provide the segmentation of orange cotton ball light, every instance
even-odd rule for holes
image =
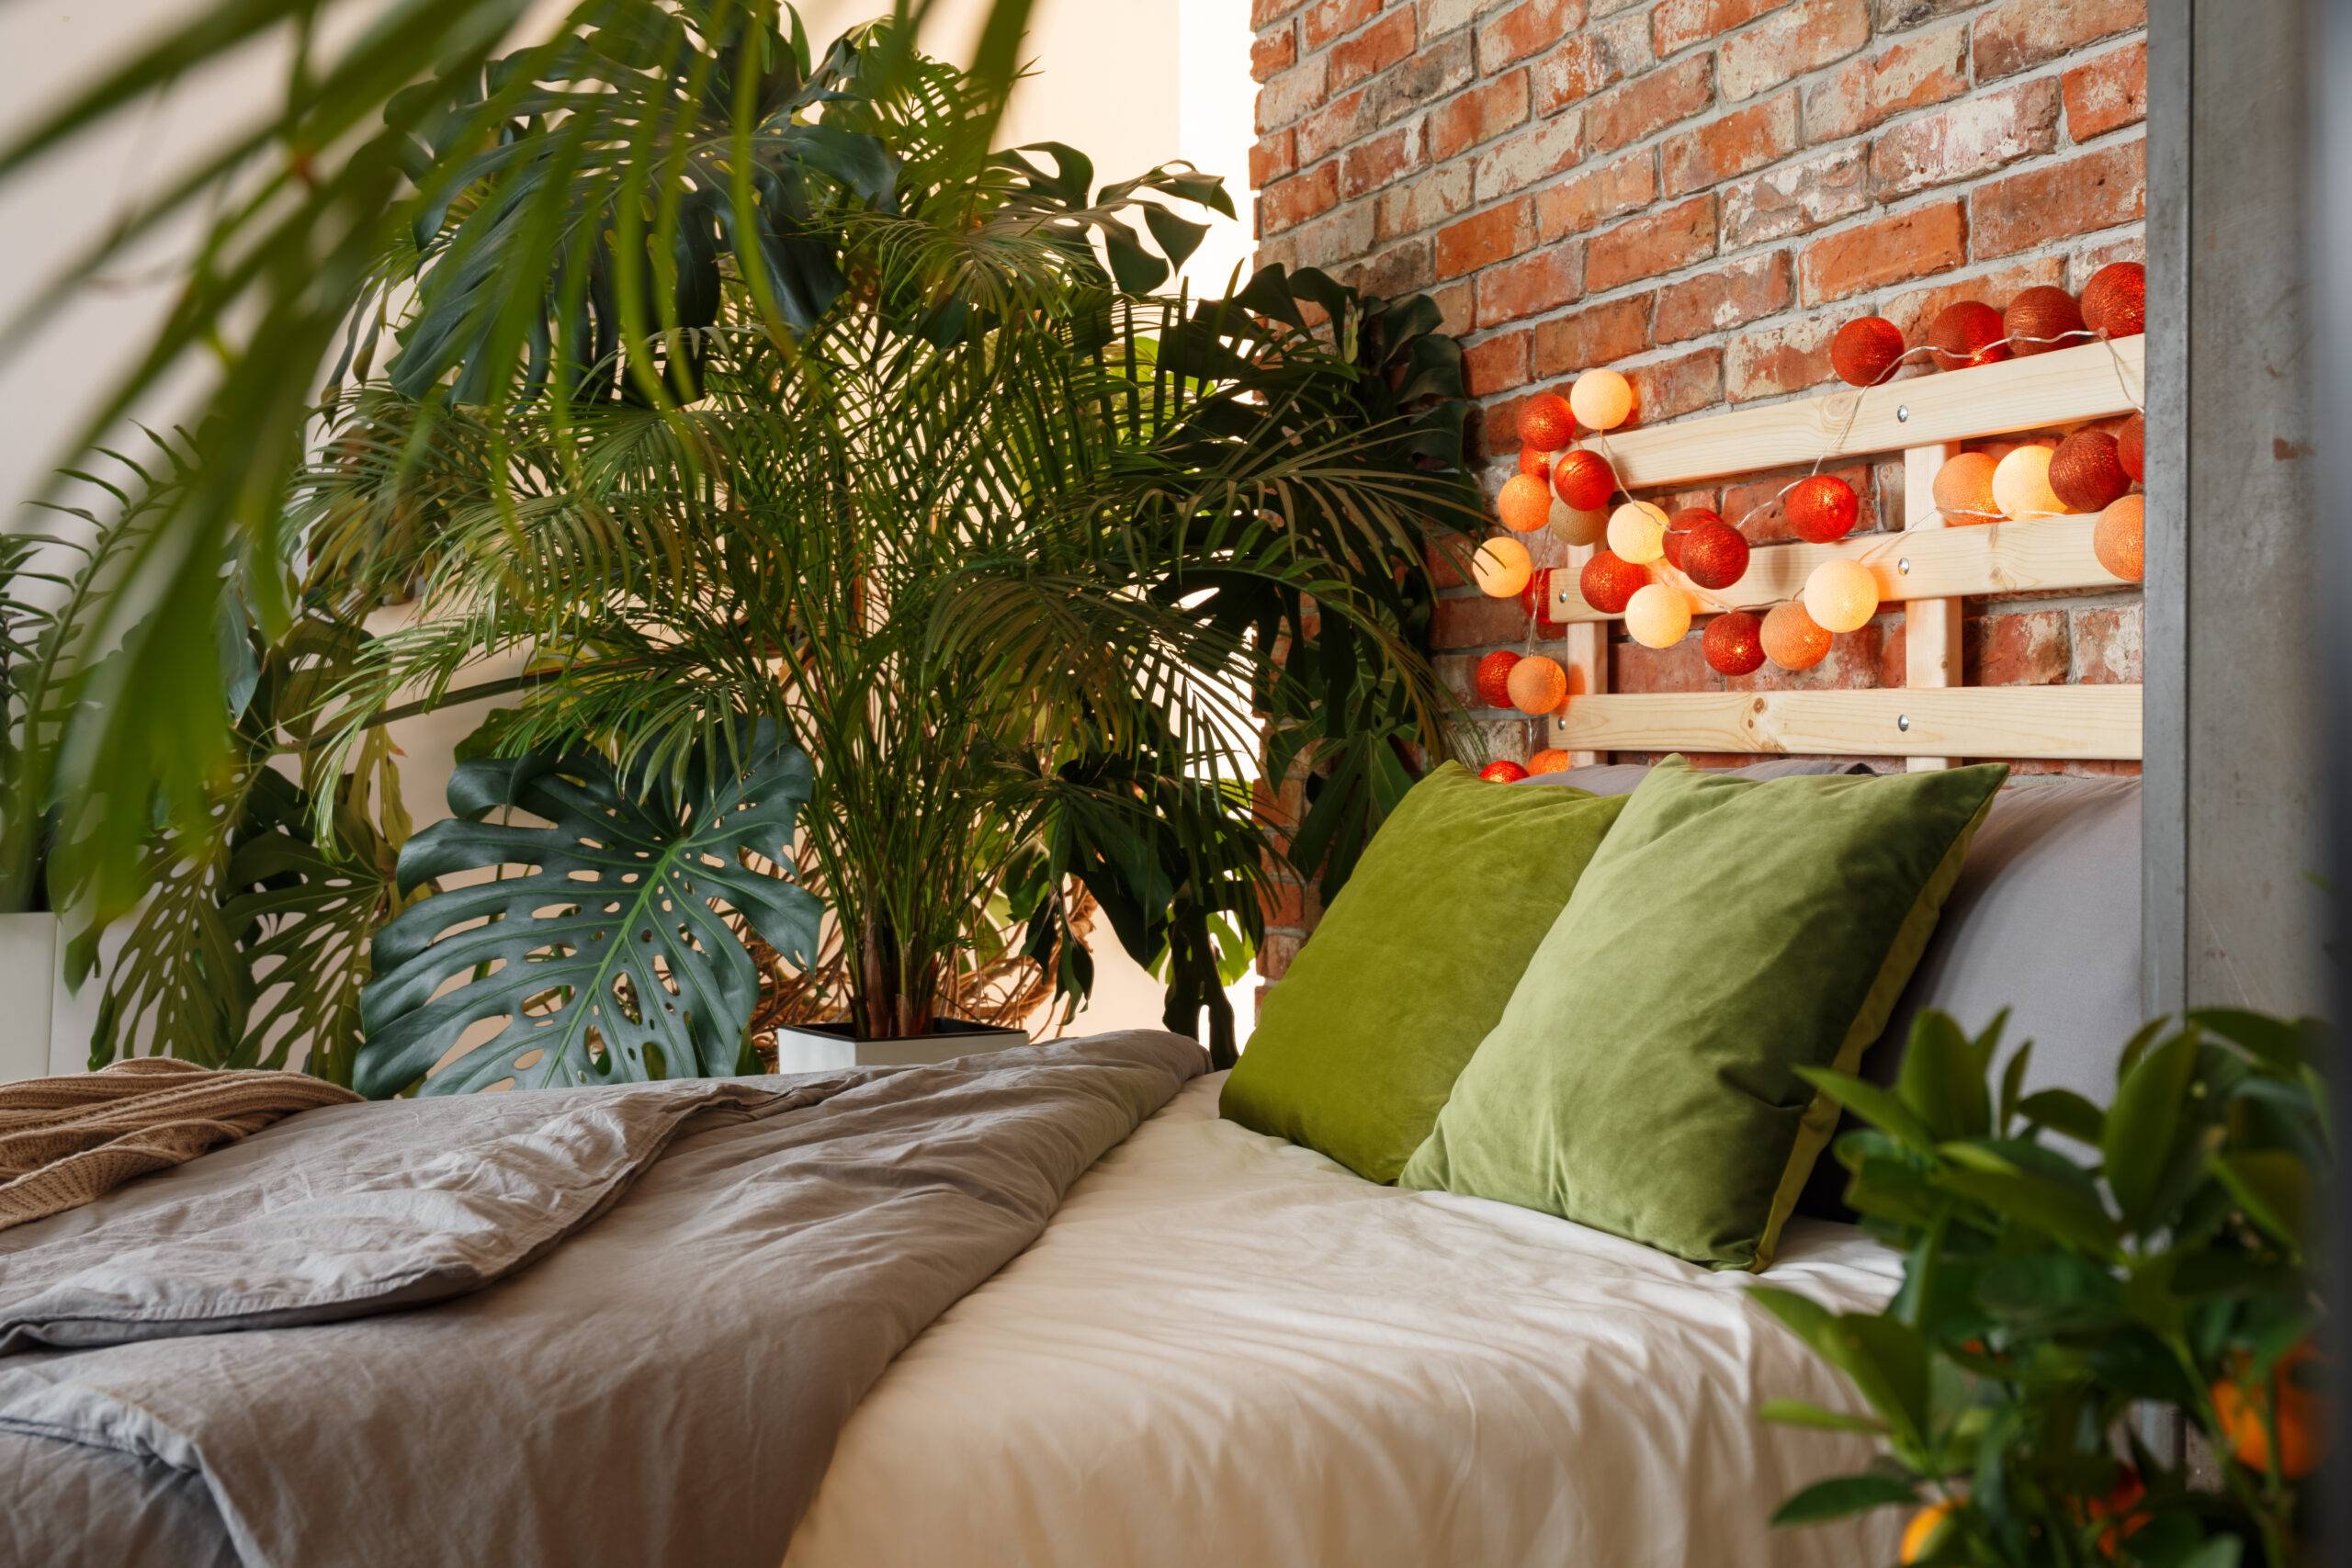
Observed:
[[[1696,586],[1712,591],[1725,589],[1736,583],[1748,569],[1751,552],[1745,536],[1711,513],[1683,535],[1679,567]]]
[[[1948,525],[1964,525],[1991,522],[1998,513],[1992,489],[1997,463],[1989,454],[1964,451],[1943,464],[1933,481],[1933,500]]]
[[[1839,558],[1821,562],[1807,578],[1802,595],[1806,615],[1822,629],[1832,634],[1852,632],[1869,622],[1880,607],[1881,593],[1877,580],[1869,568],[1857,561]]]
[[[1533,570],[1532,558],[1525,545],[1513,538],[1489,538],[1481,543],[1472,559],[1473,577],[1481,591],[1492,598],[1514,598],[1524,588]]]
[[[1541,392],[1529,399],[1521,408],[1518,419],[1518,432],[1523,448],[1547,453],[1559,451],[1568,446],[1574,434],[1574,421],[1569,403],[1555,393]]]
[[[2052,491],[2073,512],[2086,513],[2101,511],[2129,490],[2131,481],[2121,461],[2117,440],[2103,431],[2084,430],[2068,436],[2051,457],[2048,478]]]
[[[1940,311],[1930,326],[1929,338],[1938,367],[1947,371],[2001,362],[2010,357],[2010,349],[2001,342],[2005,332],[2001,314],[1984,303],[1972,300],[1956,303]]]
[[[1860,499],[1849,483],[1834,476],[1817,475],[1804,479],[1790,491],[1785,501],[1785,511],[1792,531],[1807,543],[1826,544],[1845,536],[1857,525]]]
[[[1531,716],[1548,715],[1557,709],[1567,696],[1567,677],[1565,669],[1553,659],[1539,656],[1524,658],[1510,671],[1507,682],[1511,705]]]
[[[1585,372],[1572,385],[1568,400],[1575,419],[1589,429],[1601,432],[1612,430],[1626,423],[1634,407],[1634,391],[1626,378],[1614,370],[1597,369]]]
[[[1503,525],[1515,533],[1532,533],[1544,527],[1550,519],[1553,502],[1552,491],[1544,479],[1533,475],[1521,474],[1511,478],[1503,486],[1498,500],[1498,512]]]
[[[1518,472],[1521,475],[1532,475],[1544,479],[1548,486],[1551,470],[1551,454],[1530,446],[1522,446],[1518,460]]]
[[[2143,414],[2135,412],[2127,419],[2117,432],[2119,458],[2127,475],[2135,482],[2145,482],[2145,420]]]
[[[1831,365],[1838,377],[1850,386],[1865,388],[1880,384],[1900,362],[1907,349],[1901,331],[1890,320],[1871,315],[1847,323],[1838,330],[1831,342]]]
[[[1500,760],[1489,763],[1480,770],[1479,778],[1488,782],[1505,784],[1516,783],[1529,777],[1528,769],[1518,762],[1507,760]]]
[[[2102,338],[2115,339],[2143,334],[2145,329],[2145,274],[2143,265],[2134,262],[2118,262],[2101,268],[2093,276],[2084,290],[2082,306],[2086,327]]]
[[[1623,614],[1634,593],[1651,582],[1650,574],[1645,568],[1626,561],[1608,550],[1600,550],[1589,559],[1579,574],[1579,592],[1589,606],[1607,615]]]
[[[1641,645],[1655,649],[1672,648],[1688,634],[1692,619],[1690,601],[1679,588],[1665,583],[1653,583],[1634,593],[1625,610],[1625,624],[1629,637]]]
[[[2013,521],[2025,521],[2064,513],[2069,509],[2052,487],[2050,472],[2054,453],[2050,446],[2028,444],[2010,452],[1996,464],[1992,483],[1995,504],[2001,514]]]
[[[1553,478],[1555,491],[1561,502],[1572,511],[1582,513],[1604,511],[1615,488],[1615,476],[1608,461],[1599,454],[1583,448],[1564,453],[1555,466]]]
[[[1660,560],[1665,555],[1665,537],[1668,520],[1662,509],[1647,502],[1633,502],[1618,508],[1611,517],[1606,534],[1610,549],[1622,558],[1638,565]]]
[[[1535,752],[1529,758],[1526,765],[1531,775],[1536,775],[1567,772],[1571,766],[1569,755],[1566,750],[1555,748],[1545,748]]]
[[[1707,664],[1717,672],[1728,676],[1744,676],[1760,667],[1766,658],[1762,638],[1762,620],[1749,612],[1736,611],[1715,615],[1709,623],[1702,637],[1702,649]]]
[[[2142,581],[2144,572],[2144,498],[2135,493],[2120,498],[2102,512],[2093,532],[2093,552],[2101,566],[2122,581]]]
[[[1500,708],[1510,705],[1508,680],[1511,671],[1521,660],[1521,654],[1506,649],[1488,653],[1476,665],[1473,678],[1474,690],[1486,706]]]
[[[2080,308],[2074,297],[2055,286],[2040,286],[2024,289],[2012,301],[2004,315],[2004,332],[2015,355],[2022,356],[2037,355],[2088,340]]]
[[[1800,603],[1791,602],[1774,606],[1762,620],[1758,639],[1767,657],[1781,669],[1797,671],[1814,668],[1827,655],[1832,644],[1831,635],[1815,623]]]

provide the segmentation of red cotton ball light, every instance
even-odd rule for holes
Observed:
[[[1947,371],[1997,363],[2010,358],[2010,349],[2001,342],[2005,330],[2001,314],[1983,302],[1971,300],[1952,304],[1938,315],[1930,326],[1929,340],[1937,367]]]
[[[2070,511],[2080,513],[2100,512],[2128,491],[2132,482],[2122,465],[2117,439],[2104,431],[2084,430],[2072,434],[2060,444],[2051,459],[2049,473],[2050,488]]]
[[[1843,537],[1853,529],[1859,518],[1860,498],[1849,483],[1834,476],[1815,475],[1799,482],[1786,496],[1785,512],[1792,532],[1808,543],[1827,544]]]
[[[1512,669],[1506,682],[1511,705],[1523,713],[1538,717],[1557,711],[1569,694],[1566,671],[1556,661],[1544,656],[1522,658]]]
[[[1609,550],[1597,551],[1586,563],[1579,576],[1579,592],[1589,606],[1605,615],[1622,615],[1634,592],[1650,584],[1651,576],[1644,567],[1626,561]]]
[[[1545,747],[1530,756],[1526,764],[1531,776],[1566,772],[1571,766],[1569,753],[1564,750]]]
[[[1551,468],[1551,454],[1530,446],[1522,446],[1518,458],[1518,473],[1524,476],[1533,476],[1544,479],[1548,485]]]
[[[1696,586],[1712,591],[1726,589],[1737,582],[1748,568],[1751,551],[1746,537],[1720,518],[1711,514],[1683,536],[1679,567]]]
[[[1883,317],[1869,316],[1847,323],[1835,333],[1831,344],[1831,365],[1837,376],[1851,387],[1866,388],[1877,385],[1899,364],[1907,349],[1901,330]]]
[[[1521,473],[1506,481],[1498,499],[1498,513],[1504,525],[1514,533],[1524,534],[1540,530],[1550,522],[1553,496],[1550,488],[1541,477]]]
[[[2135,412],[2125,421],[2117,433],[2119,458],[2125,472],[2134,482],[2145,483],[2144,453],[2145,420],[2143,414]]]
[[[1716,615],[1707,626],[1702,638],[1702,654],[1710,668],[1725,676],[1745,676],[1760,668],[1766,657],[1762,638],[1762,619],[1750,612],[1736,611]]]
[[[2144,265],[2135,262],[2118,262],[2101,268],[2091,277],[2083,293],[2082,309],[2086,328],[2102,338],[2114,339],[2143,334],[2146,324]]]
[[[1604,511],[1616,488],[1615,476],[1608,461],[1598,453],[1583,448],[1563,454],[1555,468],[1553,479],[1555,491],[1564,505],[1579,513]]]
[[[2088,341],[2079,305],[2072,295],[2055,286],[2039,286],[2023,290],[2012,301],[2004,316],[2004,331],[2016,355],[2028,356]]]
[[[1664,543],[1668,563],[1679,570],[1684,570],[1683,550],[1691,536],[1707,525],[1722,523],[1720,514],[1708,506],[1690,506],[1679,510],[1671,515]]]
[[[1480,770],[1479,778],[1491,783],[1510,784],[1529,777],[1529,770],[1518,762],[1507,760],[1500,760],[1489,763]]]
[[[1553,568],[1538,568],[1533,572],[1527,586],[1521,591],[1520,598],[1522,609],[1535,621],[1539,637],[1556,637],[1566,628],[1554,618]]]
[[[1521,408],[1518,418],[1518,431],[1522,447],[1549,454],[1567,447],[1574,435],[1574,420],[1568,401],[1555,393],[1541,392],[1529,399]]]
[[[1476,665],[1473,679],[1473,686],[1480,700],[1488,707],[1499,708],[1510,705],[1508,684],[1509,676],[1522,656],[1517,652],[1506,649],[1488,653]]]

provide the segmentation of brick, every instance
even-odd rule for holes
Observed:
[[[1601,292],[1641,278],[1659,276],[1714,254],[1716,247],[1715,197],[1708,194],[1628,221],[1590,240],[1585,284],[1590,292]]]
[[[1871,129],[1897,114],[1951,100],[1968,91],[1968,29],[1963,24],[1894,43],[1875,53],[1849,62],[1806,90],[1804,120],[1808,140],[1817,143],[1840,140]]]
[[[1706,41],[1788,4],[1790,0],[1665,0],[1650,15],[1650,28],[1656,53],[1662,58],[1696,43]]]
[[[1723,241],[1726,248],[1740,248],[1815,230],[1860,212],[1869,206],[1867,148],[1852,146],[1775,169],[1726,186],[1722,193]]]
[[[1422,49],[1407,62],[1376,77],[1363,89],[1372,122],[1382,126],[1448,96],[1468,84],[1476,74],[1472,34],[1462,32]]]
[[[1324,105],[1328,96],[1326,62],[1318,56],[1272,77],[1261,87],[1257,99],[1256,128],[1260,135],[1289,124]]]
[[[1732,329],[1780,312],[1793,303],[1793,266],[1787,252],[1777,251],[1732,264],[1669,286],[1660,292],[1654,327],[1655,341],[1661,345]]]
[[[1416,120],[1349,149],[1340,164],[1340,190],[1344,198],[1353,199],[1388,184],[1421,164],[1422,123]]]
[[[1726,487],[1719,512],[1755,544],[1781,542],[1792,538],[1781,501],[1782,491],[1812,470],[1802,468],[1747,479]],[[1871,472],[1866,466],[1850,466],[1823,470],[1848,482],[1861,499],[1862,511],[1856,529],[1865,532],[1876,530],[1877,509]]]
[[[1338,203],[1340,179],[1338,161],[1329,161],[1306,173],[1277,182],[1261,192],[1258,202],[1261,232],[1268,234],[1281,232],[1331,209]]]
[[[1609,152],[1645,139],[1657,131],[1706,109],[1713,101],[1713,68],[1709,58],[1702,54],[1628,81],[1590,103],[1584,111],[1589,142],[1595,152]]]
[[[1873,24],[1880,33],[1890,33],[1915,28],[1974,8],[1983,0],[1872,0]]]
[[[1285,974],[1302,944],[1299,938],[1276,931],[1268,931],[1259,945],[1256,959],[1258,972],[1269,980],[1279,980]]]
[[[1529,254],[1487,268],[1476,278],[1478,321],[1481,327],[1501,324],[1554,310],[1580,297],[1581,254],[1575,244],[1539,248]]]
[[[2099,269],[2112,263],[2128,261],[2146,263],[2146,248],[2143,236],[2136,236],[2114,241],[2075,253],[2068,258],[2064,285],[2078,295]]]
[[[1435,269],[1438,278],[1453,278],[1515,256],[1527,248],[1532,232],[1532,208],[1526,197],[1483,212],[1439,230],[1435,236]]]
[[[2141,683],[2143,680],[2143,608],[2140,603],[2114,606],[2074,610],[2069,616],[2070,680],[2082,683]]]
[[[1457,164],[1424,171],[1384,191],[1379,197],[1377,229],[1382,237],[1393,237],[1427,229],[1466,209],[1471,203],[1472,186],[1470,168],[1465,164]]]
[[[1433,280],[1432,248],[1428,239],[1415,239],[1383,252],[1347,272],[1342,279],[1370,296],[1396,298],[1425,290]]]
[[[1249,166],[1250,180],[1252,189],[1262,190],[1278,179],[1296,170],[1295,132],[1286,129],[1258,140],[1250,150]]]
[[[1626,72],[1623,62],[1600,34],[1584,31],[1530,66],[1534,113],[1544,117],[1589,97],[1624,78]]]
[[[1468,334],[1475,327],[1475,285],[1465,279],[1444,287],[1434,288],[1427,292],[1441,311],[1440,331],[1458,338]]]
[[[1339,152],[1372,133],[1380,125],[1364,89],[1344,94],[1306,115],[1295,128],[1299,159],[1302,164],[1312,164]]]
[[[1420,0],[1420,28],[1423,38],[1434,38],[1467,24],[1505,4],[1508,0]]]
[[[1298,20],[1308,51],[1320,49],[1335,39],[1353,31],[1380,14],[1384,0],[1317,0]]]
[[[1691,634],[1669,648],[1656,650],[1628,640],[1616,643],[1611,649],[1611,691],[1621,694],[1635,694],[1721,689],[1723,682],[1705,663],[1699,634],[1702,628],[1694,624]]]
[[[1725,348],[1725,382],[1728,398],[1735,403],[1791,394],[1821,385],[1836,378],[1829,358],[1829,344],[1839,322],[1826,316],[1735,336]]]
[[[1915,348],[1923,346],[1935,318],[1952,304],[1973,300],[2002,310],[2028,288],[2062,283],[2064,265],[2061,258],[2047,257],[1916,290],[1883,301],[1879,312],[1903,331],[1906,343]]]
[[[1294,64],[1297,58],[1297,39],[1295,28],[1286,25],[1273,32],[1258,36],[1253,41],[1251,52],[1251,73],[1253,79],[1261,84]]]
[[[1962,623],[1962,656],[1966,684],[1992,686],[2064,683],[2070,669],[2067,615],[2064,611],[2042,610],[1984,615]]]
[[[1654,296],[1644,294],[1613,300],[1540,323],[1533,331],[1532,369],[1538,378],[1551,379],[1570,377],[1590,367],[1610,366],[1640,354],[1650,346],[1650,330]]]
[[[1285,235],[1292,265],[1314,266],[1330,270],[1349,265],[1371,252],[1374,237],[1373,204],[1362,203],[1343,208],[1302,225]]]
[[[1533,125],[1482,150],[1472,160],[1476,199],[1486,201],[1534,185],[1577,164],[1584,156],[1582,115],[1569,114]]]
[[[1584,24],[1585,0],[1525,0],[1481,25],[1477,33],[1477,54],[1482,69],[1490,73],[1547,49]]]
[[[1798,148],[1800,138],[1797,93],[1790,91],[1736,111],[1724,113],[1665,141],[1659,147],[1664,193],[1669,198],[1715,186],[1724,181],[1781,160]]]
[[[1275,20],[1296,11],[1305,0],[1252,0],[1251,16],[1251,27],[1253,30],[1263,31]]]
[[[2056,79],[2043,76],[1998,92],[1978,96],[1887,130],[1876,139],[1871,159],[1871,184],[1878,198],[1886,202],[1930,187],[1982,176],[2025,157],[2050,152],[2057,146],[2060,96]]]
[[[1960,201],[1950,199],[1891,215],[1815,240],[1804,252],[1800,266],[1803,301],[1807,307],[1954,268],[1967,258],[1968,221]]]
[[[1518,69],[1469,90],[1430,112],[1428,120],[1427,137],[1431,162],[1441,163],[1471,147],[1487,141],[1527,120],[1530,100],[1528,72]]]
[[[1720,350],[1707,349],[1663,363],[1630,368],[1625,371],[1636,393],[1636,421],[1642,424],[1654,424],[1708,408],[1723,401],[1723,357]]]
[[[1980,258],[2007,255],[2047,241],[2140,220],[2144,217],[2146,197],[2145,139],[2136,140],[2012,176],[1976,189],[1971,196],[1971,224],[1976,254]]]
[[[1524,638],[1528,618],[1515,599],[1503,600],[1480,595],[1447,597],[1436,601],[1430,640],[1433,648],[1451,649],[1515,642]]]
[[[2004,0],[1976,20],[1974,34],[1974,68],[1979,84],[2030,69],[2073,52],[2097,40],[2146,25],[2146,0]]]
[[[1470,396],[1481,398],[1519,389],[1528,382],[1532,333],[1524,329],[1491,337],[1464,350],[1463,358],[1464,378]]]
[[[1334,46],[1329,55],[1331,90],[1341,91],[1412,56],[1417,40],[1414,12],[1408,8],[1395,10],[1357,36]]]
[[[1597,168],[1546,186],[1535,194],[1538,237],[1547,243],[1591,230],[1601,223],[1645,208],[1656,199],[1657,187],[1653,152],[1645,149]]]
[[[2067,131],[2072,140],[2081,142],[2146,119],[2148,45],[2143,40],[2065,71],[2063,80]]]
[[[1718,51],[1717,89],[1726,104],[1758,96],[1803,74],[1836,62],[1867,46],[1872,35],[1866,0],[1803,0],[1751,28],[1727,38]]]

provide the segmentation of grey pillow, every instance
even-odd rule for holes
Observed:
[[[1924,1009],[1942,1010],[1973,1034],[2004,1008],[2010,1010],[2002,1059],[2030,1038],[2035,1044],[2025,1082],[2032,1089],[2066,1087],[2104,1104],[2113,1096],[2120,1049],[2144,1020],[2142,988],[2141,787],[2139,780],[2054,778],[2016,781],[2001,791],[1976,838],[1935,933],[1876,1045],[1864,1056],[1863,1075],[1883,1085],[1894,1079],[1914,1021]],[[1850,1218],[1839,1201],[1847,1175],[1834,1159],[1823,1159],[1799,1205],[1799,1212]]]
[[[1648,764],[1598,764],[1533,776],[1518,782],[1524,785],[1548,785],[1578,788],[1598,795],[1630,795],[1650,770]],[[1866,764],[1803,758],[1776,758],[1730,770],[1731,776],[1754,780],[1871,771]]]

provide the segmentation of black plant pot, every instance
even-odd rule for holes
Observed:
[[[854,1026],[846,1021],[779,1026],[775,1032],[778,1073],[790,1073],[832,1070],[849,1066],[927,1065],[1028,1043],[1024,1031],[949,1019],[935,1019],[929,1034],[860,1041],[855,1038]]]

